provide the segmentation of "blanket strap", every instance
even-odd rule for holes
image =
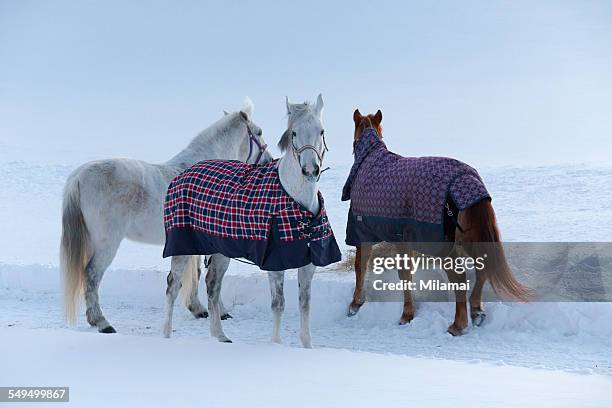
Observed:
[[[250,261],[244,259],[238,258],[229,258],[246,264],[252,265],[256,265],[256,264]],[[205,268],[208,269],[208,268],[210,264],[210,256],[205,256],[204,259],[203,263]]]
[[[450,207],[449,203],[447,202],[445,205],[445,209],[446,207],[448,217],[450,218],[457,229],[462,233],[464,233],[464,231],[463,229],[458,222],[458,216],[456,217],[455,218],[452,210]]]

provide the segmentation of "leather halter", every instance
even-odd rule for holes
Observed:
[[[256,145],[259,151],[258,152],[257,158],[254,163],[256,165],[258,164],[266,150],[268,146],[267,144],[261,144],[257,137],[252,133],[250,126],[247,125],[247,129],[249,137],[249,153],[247,157],[246,162],[248,163],[249,159],[250,159],[253,152],[253,143]]]
[[[329,150],[326,144],[324,133],[321,135],[323,144],[323,148],[321,152],[318,151],[315,146],[308,144],[304,145],[298,149],[295,145],[294,138],[295,140],[295,133],[292,133],[292,137],[291,142],[294,155],[298,161],[298,163],[302,163],[300,161],[301,152],[302,153],[307,150],[313,150],[315,153],[319,162],[320,169],[323,165],[323,160],[326,152]],[[318,174],[320,179],[320,173],[328,169],[325,169]]]

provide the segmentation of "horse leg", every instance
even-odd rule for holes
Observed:
[[[270,271],[268,273],[271,295],[271,308],[273,316],[273,327],[272,342],[281,343],[280,331],[281,321],[281,317],[284,311],[285,304],[284,293],[284,271]]]
[[[465,290],[455,290],[456,309],[454,322],[448,327],[448,331],[451,335],[456,336],[462,335],[468,325],[467,304],[466,299],[467,295]],[[457,273],[451,269],[445,269],[450,282],[457,283],[466,283],[466,277],[465,273]]]
[[[208,312],[205,308],[200,301],[198,294],[198,289],[199,283],[201,276],[201,256],[196,256],[197,273],[196,278],[197,278],[191,288],[191,292],[188,299],[187,306],[188,309],[196,319],[208,317]]]
[[[486,317],[482,301],[482,293],[483,287],[487,280],[487,274],[485,270],[476,270],[476,282],[473,290],[470,296],[470,310],[471,314],[472,324],[478,327],[482,325]]]
[[[115,243],[111,244],[107,243],[105,247],[101,245],[96,245],[93,250],[93,256],[89,261],[85,269],[85,292],[84,294],[86,306],[86,315],[88,323],[92,326],[97,328],[100,333],[116,333],[116,331],[105,318],[101,309],[99,302],[99,286],[105,271],[112,262],[118,249],[121,239]]]
[[[412,296],[412,291],[407,288],[404,291],[404,302],[401,316],[399,321],[399,325],[404,325],[411,322],[414,318],[415,310],[413,301]],[[410,271],[403,270],[398,271],[400,280],[411,282],[412,278]]]
[[[404,301],[402,313],[399,322],[400,325],[404,325],[411,322],[414,318],[415,310],[413,301],[412,296],[412,291],[408,289],[405,289],[403,295],[404,293]],[[403,269],[399,269],[398,273],[400,280],[408,282],[412,280],[413,275],[413,271]],[[414,257],[414,251],[413,251],[401,244],[397,245],[397,250],[399,254],[406,254],[411,257]]]
[[[232,319],[233,317],[226,309],[221,298],[220,297],[219,303],[220,301],[220,306],[221,320],[225,320]]]
[[[200,301],[198,293],[198,285],[193,286],[189,301],[188,308],[196,318],[207,318],[209,314],[205,307],[204,307]],[[230,319],[234,317],[228,312],[226,310],[221,298],[220,299],[221,320]],[[200,279],[202,271],[201,266],[201,256],[198,256],[197,264],[198,266],[197,273],[197,277],[198,283]]]
[[[310,264],[298,269],[299,300],[301,317],[300,336],[301,341],[304,348],[312,348],[312,343],[310,331],[310,312],[311,284],[316,267],[312,264]]]
[[[473,326],[481,326],[486,317],[482,303],[482,295],[483,287],[488,278],[487,271],[483,269],[476,269],[476,281],[470,297],[470,313]],[[482,221],[478,219],[475,220],[468,216],[466,211],[460,212],[458,221],[463,227],[463,229],[456,232],[457,241],[469,243],[480,242],[481,238],[478,234],[478,230],[482,230],[482,226],[474,225],[474,222]],[[473,255],[477,256],[477,254],[468,254]]]
[[[494,210],[489,200],[483,200],[459,213],[459,224],[464,228],[455,241],[462,241],[465,245],[465,249],[472,258],[476,259],[480,257],[487,258],[485,270],[476,268],[476,282],[470,298],[470,311],[473,325],[480,326],[486,318],[482,303],[482,290],[485,283],[488,279],[496,293],[508,298],[523,301],[528,301],[533,298],[533,291],[516,280],[506,259]]]
[[[356,315],[363,304],[365,302],[363,294],[365,281],[369,260],[371,254],[372,246],[365,244],[357,246],[354,264],[355,268],[356,283],[353,298],[347,314],[350,317]]]
[[[206,278],[207,290],[209,307],[210,325],[210,330],[211,336],[216,338],[221,342],[231,343],[231,341],[223,332],[221,320],[220,295],[223,277],[229,265],[230,259],[220,254],[215,254],[211,256]]]
[[[233,317],[227,310],[225,307],[221,295],[219,299],[221,319],[222,320],[232,319]]]
[[[191,265],[188,263],[193,262],[190,258],[190,256],[173,256],[171,259],[171,269],[167,277],[166,302],[165,323],[164,321],[163,332],[164,337],[169,338],[172,332],[172,323],[174,304],[182,285],[181,283],[183,275],[187,268]]]

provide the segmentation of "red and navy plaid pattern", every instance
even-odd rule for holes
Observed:
[[[316,217],[289,196],[281,186],[278,174],[278,159],[259,166],[231,160],[207,160],[199,163],[186,170],[172,181],[167,192],[164,209],[164,220],[166,231],[176,228],[189,228],[217,237],[253,240],[269,240],[273,221],[277,217],[278,235],[281,241],[305,240],[314,241],[329,237],[333,233],[323,206],[322,196],[319,192],[321,211]]]

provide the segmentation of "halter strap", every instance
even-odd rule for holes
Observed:
[[[247,124],[247,129],[249,137],[249,153],[247,157],[246,162],[248,162],[253,152],[253,142],[257,146],[258,150],[258,154],[254,164],[257,165],[261,159],[268,146],[267,144],[261,144],[257,137],[252,133],[251,129]]]
[[[315,153],[319,162],[319,166],[322,167],[323,165],[323,160],[326,152],[329,150],[326,144],[325,135],[322,135],[323,148],[321,152],[318,151],[315,146],[308,144],[304,145],[298,149],[295,145],[294,140],[296,135],[292,135],[292,147],[294,155],[300,163],[300,155],[306,150],[313,150]],[[329,167],[320,171],[319,174],[318,180],[320,179],[321,173],[329,169]]]

